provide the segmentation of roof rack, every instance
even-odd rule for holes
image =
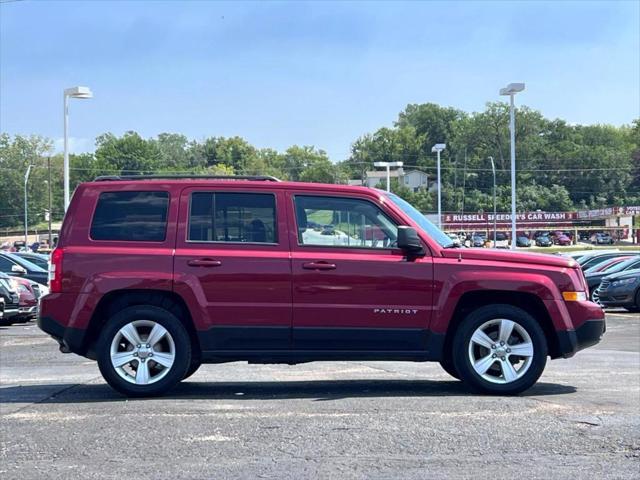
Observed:
[[[94,181],[112,181],[135,180],[160,179],[210,179],[233,180],[269,181],[280,182],[278,178],[272,176],[260,175],[209,175],[173,174],[164,175],[161,174],[157,175],[113,175],[99,176],[94,179]]]

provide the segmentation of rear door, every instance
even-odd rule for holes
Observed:
[[[286,350],[290,348],[291,321],[291,272],[283,194],[276,190],[255,188],[238,189],[220,186],[185,188],[181,194],[178,235],[176,246],[174,269],[175,291],[185,297],[193,297],[192,303],[199,306],[205,324],[197,326],[203,351],[256,350]]]
[[[293,349],[309,351],[371,351],[408,352],[425,351],[427,347],[429,322],[432,308],[433,281],[433,264],[431,256],[409,259],[395,246],[398,221],[369,197],[355,195],[344,197],[297,192],[289,194],[289,211],[296,228],[291,232],[293,287]]]

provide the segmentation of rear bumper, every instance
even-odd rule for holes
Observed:
[[[38,327],[43,331],[55,339],[60,345],[62,347],[68,351],[82,355],[86,355],[86,346],[85,344],[86,330],[82,330],[73,328],[66,328],[51,317],[47,316],[39,316],[37,322]]]
[[[558,332],[558,338],[560,353],[563,358],[567,358],[571,357],[577,352],[583,349],[598,343],[603,335],[606,331],[606,324],[605,319],[593,319],[586,321],[579,327],[574,330],[562,331]]]

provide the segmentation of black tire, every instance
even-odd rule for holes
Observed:
[[[448,358],[444,359],[439,362],[441,366],[447,373],[453,377],[458,380],[460,380],[460,376],[456,369],[454,364],[451,358]]]
[[[453,344],[453,357],[456,370],[460,375],[460,379],[473,389],[481,393],[503,395],[514,395],[526,390],[535,384],[545,368],[548,351],[547,342],[543,330],[536,320],[528,313],[522,309],[509,305],[497,304],[482,307],[469,314],[460,324],[455,334]],[[514,322],[524,329],[531,339],[533,347],[533,354],[529,367],[521,377],[509,383],[494,383],[484,378],[474,370],[469,357],[469,346],[472,336],[477,329],[488,321],[496,319],[507,319]]]
[[[199,369],[201,365],[201,361],[192,359],[192,360],[183,378],[183,381],[191,376]]]
[[[100,334],[97,344],[97,359],[99,368],[104,378],[111,387],[123,394],[130,397],[148,397],[161,395],[173,387],[183,379],[190,365],[191,359],[191,345],[188,333],[183,325],[177,317],[165,309],[149,305],[136,305],[124,309],[115,314],[108,320]],[[159,324],[166,329],[171,336],[175,346],[175,356],[172,364],[167,374],[162,378],[154,383],[139,385],[130,382],[121,377],[111,363],[111,345],[112,341],[122,327],[136,320],[149,320]]]

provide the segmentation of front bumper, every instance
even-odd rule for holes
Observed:
[[[569,358],[579,351],[583,349],[596,344],[600,341],[602,336],[606,331],[606,323],[605,319],[592,319],[586,321],[579,327],[573,330],[562,331],[558,332],[558,338],[560,353],[563,358]]]
[[[635,306],[635,289],[632,288],[636,285],[632,285],[630,289],[629,286],[613,287],[609,287],[603,290],[599,289],[597,291],[600,303],[604,306],[611,307],[617,306],[622,307],[630,306],[628,307]]]

